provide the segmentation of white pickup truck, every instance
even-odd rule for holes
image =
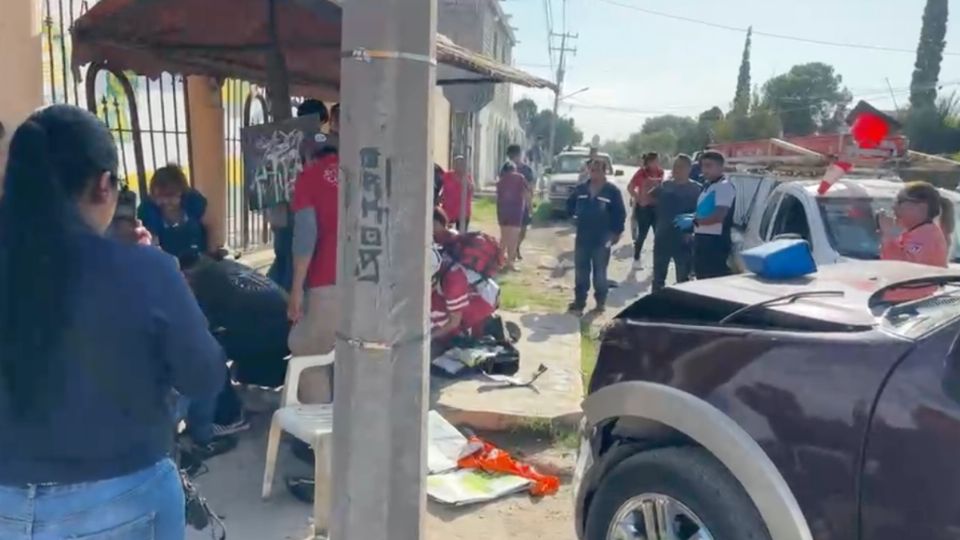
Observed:
[[[743,267],[739,255],[741,251],[785,235],[800,237],[810,242],[816,263],[821,266],[848,260],[879,259],[880,239],[876,227],[875,215],[880,210],[891,210],[897,193],[904,185],[896,179],[864,178],[844,179],[833,185],[825,195],[818,195],[819,180],[798,180],[751,174],[733,173],[728,176],[737,188],[731,236],[734,244],[732,266],[742,271]],[[956,222],[951,247],[951,264],[960,264],[960,194],[940,189],[941,194],[954,202]]]

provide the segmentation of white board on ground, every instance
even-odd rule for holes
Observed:
[[[494,500],[527,489],[532,481],[522,477],[510,475],[489,474],[475,469],[463,469],[455,471],[431,475],[427,479],[427,495],[438,502],[455,505],[465,505]]]

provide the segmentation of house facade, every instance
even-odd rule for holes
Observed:
[[[524,142],[524,133],[513,107],[512,84],[466,84],[443,86],[444,94],[450,106],[450,156],[461,155],[467,157],[474,176],[481,185],[495,182],[509,144]],[[461,45],[507,65],[512,65],[516,37],[498,0],[438,0],[438,32]]]

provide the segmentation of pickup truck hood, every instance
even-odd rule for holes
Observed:
[[[879,314],[872,312],[868,306],[870,297],[887,286],[916,278],[947,276],[959,276],[956,270],[933,267],[898,261],[858,261],[822,266],[816,274],[790,280],[766,280],[752,274],[743,274],[716,279],[692,281],[672,287],[674,293],[685,293],[746,306],[752,304],[770,301],[787,295],[809,291],[840,291],[844,296],[822,298],[810,297],[791,303],[771,305],[768,309],[800,317],[833,323],[868,327],[874,325]]]

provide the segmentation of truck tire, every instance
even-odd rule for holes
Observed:
[[[616,540],[634,538],[647,538],[640,501],[658,500],[671,502],[668,519],[675,528],[675,535],[663,538],[693,539],[702,527],[712,540],[772,540],[766,527],[754,505],[740,484],[725,468],[722,464],[702,449],[694,447],[674,447],[641,452],[623,461],[606,474],[590,504],[586,524],[585,540]],[[620,523],[633,523],[625,529],[637,528],[636,536],[630,533],[615,535],[612,523],[615,519]],[[661,536],[655,535],[649,540],[660,540]]]

